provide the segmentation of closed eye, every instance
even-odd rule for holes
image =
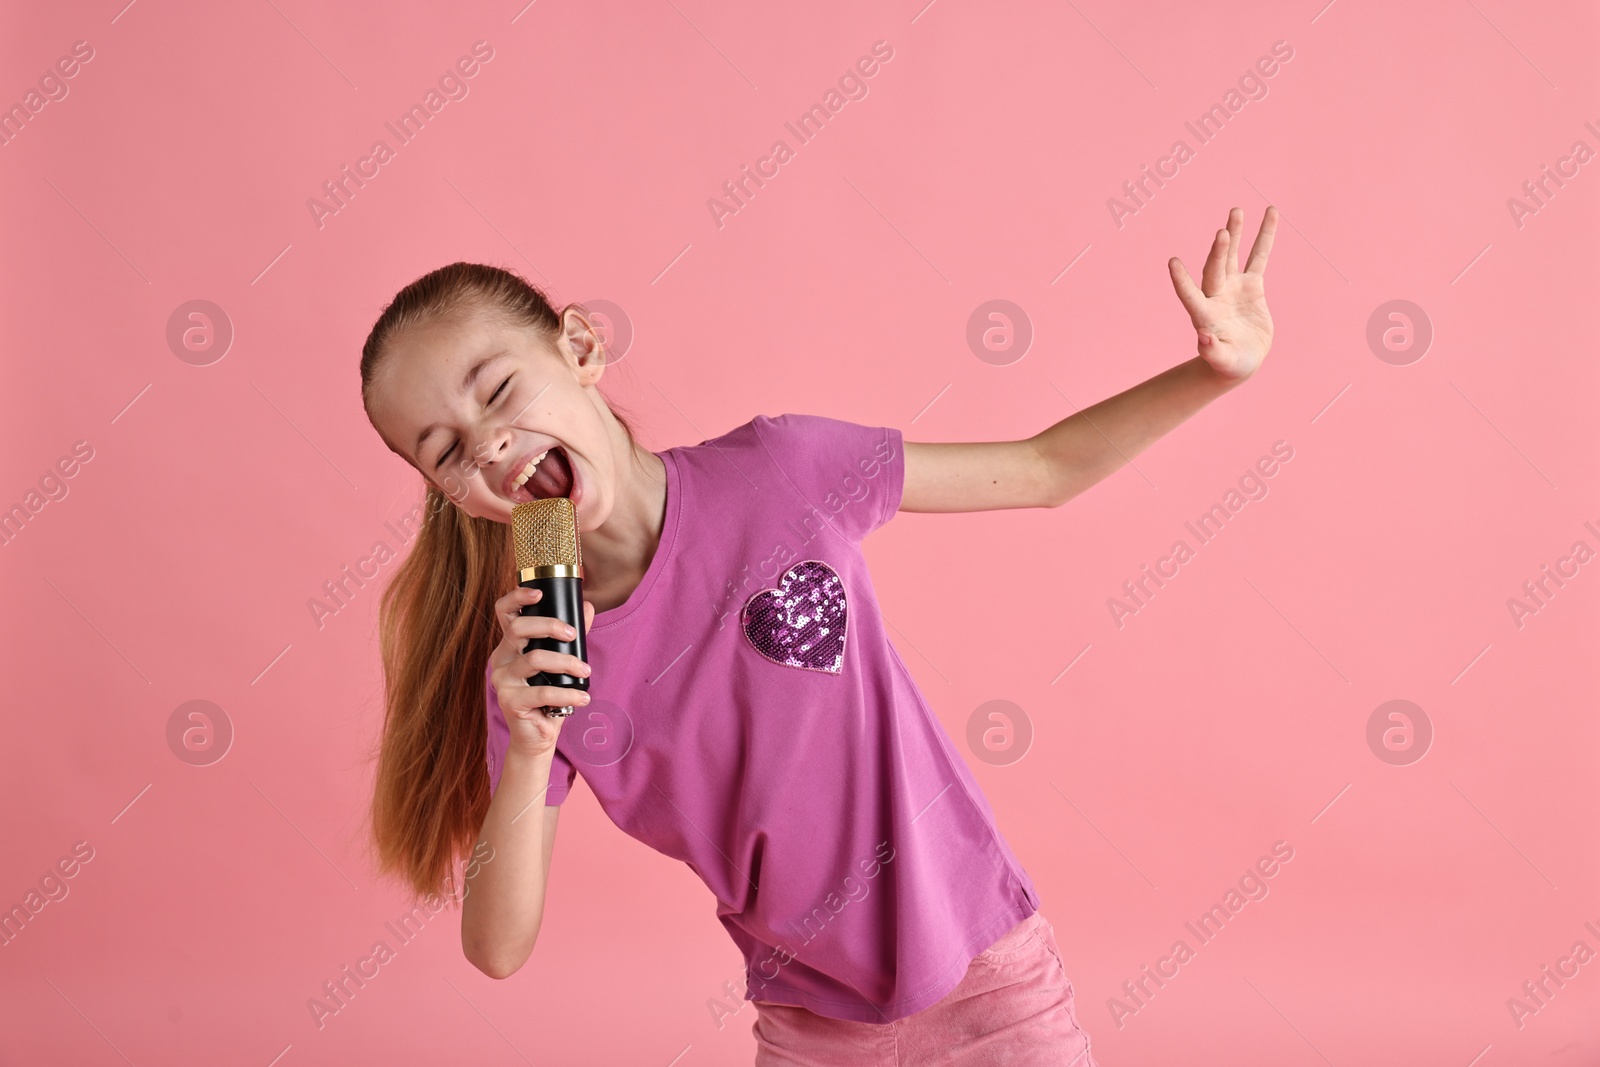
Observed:
[[[508,376],[493,393],[486,404],[494,401],[506,387],[509,383],[511,376]],[[457,443],[453,442],[448,450],[442,453],[436,463],[436,467],[441,466],[448,457],[455,449]]]

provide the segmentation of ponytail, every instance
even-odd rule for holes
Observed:
[[[379,637],[385,684],[385,720],[378,751],[375,788],[370,815],[379,873],[400,875],[418,897],[437,891],[454,898],[456,858],[472,849],[490,803],[486,740],[486,666],[502,635],[492,605],[512,584],[510,527],[492,520],[473,517],[454,505],[436,486],[427,486],[424,521],[412,549],[382,593],[379,608]]]

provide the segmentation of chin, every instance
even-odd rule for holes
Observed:
[[[463,513],[475,519],[485,519],[510,524],[513,506],[509,503],[496,498],[487,502],[469,500],[458,506]]]

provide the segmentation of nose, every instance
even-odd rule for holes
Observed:
[[[489,431],[483,438],[474,441],[473,450],[474,458],[480,468],[491,465],[497,461],[505,450],[510,436],[501,430]]]

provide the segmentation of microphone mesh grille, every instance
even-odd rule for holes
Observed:
[[[518,569],[552,565],[581,566],[581,555],[574,504],[567,497],[553,497],[519,503],[513,506],[512,525],[515,562]]]

